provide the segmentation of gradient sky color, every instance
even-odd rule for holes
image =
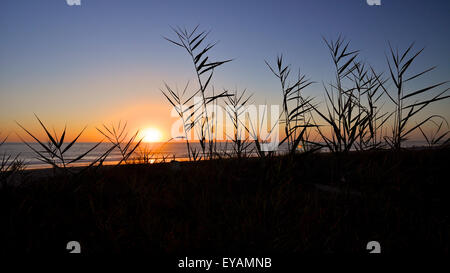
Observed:
[[[194,76],[191,63],[186,53],[165,41],[161,35],[173,37],[170,26],[195,27],[198,23],[203,28],[212,30],[211,38],[221,41],[212,53],[218,59],[234,58],[234,61],[218,69],[214,85],[216,89],[246,89],[255,95],[254,103],[280,103],[280,93],[277,81],[264,64],[264,60],[273,61],[278,53],[282,53],[294,69],[300,68],[316,82],[329,82],[333,80],[331,60],[321,37],[334,38],[341,34],[350,39],[353,48],[361,50],[361,58],[380,71],[386,71],[386,61],[384,55],[387,50],[387,40],[403,49],[415,40],[418,47],[427,47],[415,66],[418,71],[437,64],[438,69],[417,83],[417,87],[450,79],[450,16],[450,1],[421,1],[381,0],[381,6],[368,6],[365,0],[251,1],[213,1],[81,0],[82,6],[68,6],[65,0],[5,0],[0,5],[0,131],[11,136],[10,140],[18,141],[13,132],[21,132],[13,121],[18,121],[32,130],[38,130],[33,114],[37,114],[50,125],[61,130],[65,123],[75,131],[89,125],[84,141],[96,140],[95,126],[120,120],[128,120],[131,129],[156,127],[167,133],[174,119],[170,117],[170,106],[159,92],[164,82],[181,87]],[[437,103],[433,110],[450,120],[449,100]],[[307,90],[309,94],[322,99],[324,93],[320,83]]]

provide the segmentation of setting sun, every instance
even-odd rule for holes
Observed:
[[[162,141],[162,134],[158,129],[152,128],[148,128],[142,132],[143,142],[158,142]]]

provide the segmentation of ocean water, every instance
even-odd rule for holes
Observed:
[[[168,143],[143,143],[138,147],[130,158],[130,161],[141,158],[145,155],[150,156],[150,162],[159,162],[164,160],[169,161],[173,159],[180,160],[187,160],[188,156],[185,142],[170,142]],[[0,159],[5,155],[14,158],[18,155],[18,159],[23,160],[27,169],[49,168],[49,165],[38,159],[38,155],[24,143],[4,143],[0,148]],[[72,166],[78,166],[87,165],[102,156],[108,150],[113,146],[108,143],[102,143],[88,154],[80,160],[72,164]],[[63,154],[66,162],[71,160],[88,151],[97,144],[95,143],[75,143],[68,151]],[[104,163],[107,164],[112,164],[116,163],[122,159],[120,151],[116,148],[108,155]],[[233,153],[233,148],[232,143],[228,142],[217,143],[217,151],[224,155]],[[30,146],[46,155],[44,148],[37,143],[29,143]],[[201,152],[201,147],[199,143],[190,143],[190,148]],[[247,152],[255,155],[254,145],[251,145]],[[280,152],[283,151],[285,145],[280,146]]]
[[[171,142],[167,143],[142,143],[130,158],[141,158],[145,154],[151,157],[151,162],[159,162],[163,160],[169,161],[173,159],[180,160],[187,160],[188,156],[185,142]],[[0,146],[0,161],[3,155],[9,156],[23,160],[26,165],[26,169],[34,169],[47,168],[50,166],[39,159],[35,152],[23,143],[5,143]],[[102,143],[81,160],[71,165],[78,166],[86,165],[103,155],[106,151],[112,147],[110,143]],[[72,159],[86,152],[96,145],[96,143],[75,143],[64,155],[66,159]],[[217,151],[224,155],[233,153],[233,144],[228,142],[217,143]],[[114,164],[122,159],[120,152],[116,147],[107,157],[104,164]],[[409,141],[403,146],[416,147],[425,146],[426,143],[422,141]],[[252,143],[247,150],[248,154],[256,156],[255,147]],[[287,145],[283,144],[278,148],[277,153],[281,154],[287,151]],[[41,152],[45,150],[37,143],[29,143],[33,148]],[[201,151],[200,143],[191,143],[191,149],[195,149]]]

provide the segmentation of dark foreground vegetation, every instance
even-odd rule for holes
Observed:
[[[227,159],[193,162],[178,162],[144,165],[135,164],[101,168],[76,176],[65,173],[59,176],[40,177],[26,171],[16,175],[16,180],[23,180],[20,185],[3,187],[0,191],[0,252],[40,252],[65,253],[67,241],[79,240],[84,254],[141,252],[150,253],[185,253],[224,254],[249,253],[256,254],[279,253],[367,253],[366,243],[373,240],[380,241],[383,253],[408,253],[449,253],[448,176],[449,148],[422,150],[380,151],[353,152],[338,155],[323,153],[304,154],[283,157]]]

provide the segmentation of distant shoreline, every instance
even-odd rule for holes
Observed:
[[[161,163],[169,163],[173,160],[180,161],[189,161],[189,157],[176,157],[174,158],[169,156],[163,161],[164,157],[155,157],[151,159],[155,161],[154,163],[145,163],[133,162],[127,164],[129,165],[150,164]],[[25,169],[26,171],[30,171],[50,169],[55,168],[47,164],[44,163],[40,164],[26,164]],[[402,149],[413,150],[418,150],[435,149],[440,147],[417,146],[413,146],[409,147],[405,147]],[[74,164],[69,168],[81,168],[89,165],[92,162],[83,162]],[[113,166],[117,164],[120,160],[108,160],[108,159],[104,161],[103,165],[108,166]],[[253,155],[248,155],[249,158],[258,157],[256,153]],[[318,153],[331,153],[328,151],[321,151]],[[275,156],[283,156],[283,154],[278,154]],[[211,160],[209,159],[204,159],[200,161]],[[387,151],[390,149],[384,149]],[[128,161],[133,161],[132,159]]]
[[[169,157],[164,161],[157,161],[163,158],[155,158],[155,163],[149,163],[133,162],[133,160],[128,160],[131,162],[126,164],[122,164],[119,166],[134,165],[138,166],[141,165],[167,164],[169,164],[174,160],[178,162],[201,162],[215,160],[219,158],[209,159],[205,159],[197,161],[189,161],[189,157],[175,157],[175,159]],[[42,172],[48,173],[49,170],[53,170],[55,168],[47,164],[28,164],[23,171],[29,173],[37,172],[38,173]],[[403,147],[402,149],[411,151],[430,150],[438,149],[443,148],[438,146],[434,147],[422,146]],[[105,160],[102,167],[112,167],[116,166],[119,160]],[[87,166],[91,163],[89,162],[84,162],[82,163],[77,163],[76,165],[72,165],[69,169],[77,170]],[[351,151],[350,153],[358,152],[363,153],[369,153],[373,151],[368,150],[363,151]],[[327,151],[317,152],[323,154],[332,154],[332,152]],[[259,158],[256,154],[252,156],[247,156],[247,158]],[[387,149],[381,149],[375,151],[383,151],[387,152],[391,150]],[[286,156],[283,154],[278,154],[274,157],[281,157]],[[233,160],[237,158],[232,158],[224,157],[224,159],[228,159]],[[298,155],[302,155],[299,152]]]

